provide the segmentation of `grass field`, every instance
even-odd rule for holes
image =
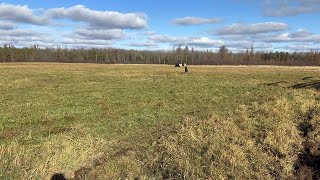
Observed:
[[[108,65],[86,64],[30,63],[5,63],[0,66],[0,179],[49,179],[53,173],[63,173],[66,177],[77,179],[103,179],[134,178],[147,179],[160,178],[197,179],[201,178],[224,179],[244,178],[275,179],[319,177],[319,163],[320,121],[320,95],[317,90],[320,86],[320,67],[262,67],[190,66],[188,75],[183,73],[183,69],[162,65]]]

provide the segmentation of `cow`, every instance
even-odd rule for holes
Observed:
[[[182,64],[178,63],[177,64],[176,62],[175,67],[182,67]]]

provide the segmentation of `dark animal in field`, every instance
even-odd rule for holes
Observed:
[[[187,66],[185,66],[185,73],[189,73],[187,72],[189,71]]]
[[[175,67],[182,67],[187,66],[186,63],[177,63],[176,62]]]

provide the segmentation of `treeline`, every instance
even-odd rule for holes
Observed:
[[[44,49],[37,46],[26,48],[18,48],[9,45],[0,46],[0,62],[55,62],[78,63],[94,63],[117,64],[167,64],[184,63],[192,65],[281,65],[316,66],[320,65],[320,52],[311,51],[309,52],[295,52],[291,53],[285,52],[254,52],[253,47],[249,50],[239,53],[230,52],[226,46],[221,46],[219,50],[215,52],[207,50],[208,51],[200,51],[179,46],[179,47],[171,51],[145,51],[116,49],[73,49],[51,48]]]

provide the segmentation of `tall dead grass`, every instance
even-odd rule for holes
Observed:
[[[49,179],[52,174],[57,173],[62,173],[69,177],[73,177],[75,170],[82,166],[90,165],[92,160],[98,156],[100,152],[104,152],[108,142],[100,138],[95,137],[89,134],[82,134],[86,132],[77,132],[73,131],[68,133],[56,134],[53,135],[42,144],[30,147],[30,146],[17,141],[7,144],[0,144],[0,160],[2,165],[7,165],[0,167],[0,177],[2,178],[9,177],[15,179],[38,179],[45,178]],[[32,151],[37,148],[36,152]]]
[[[310,107],[314,102],[310,99],[300,99],[303,97],[297,96],[291,100],[283,98],[275,98],[265,103],[254,106],[241,106],[234,112],[224,117],[213,115],[212,118],[205,120],[195,120],[188,118],[183,123],[174,127],[175,133],[164,136],[153,144],[153,149],[149,158],[148,166],[153,175],[159,178],[196,179],[204,178],[209,179],[270,179],[289,178],[294,176],[294,165],[297,159],[299,152],[303,150],[302,143],[303,140],[298,129],[299,116],[304,113],[308,106]]]

